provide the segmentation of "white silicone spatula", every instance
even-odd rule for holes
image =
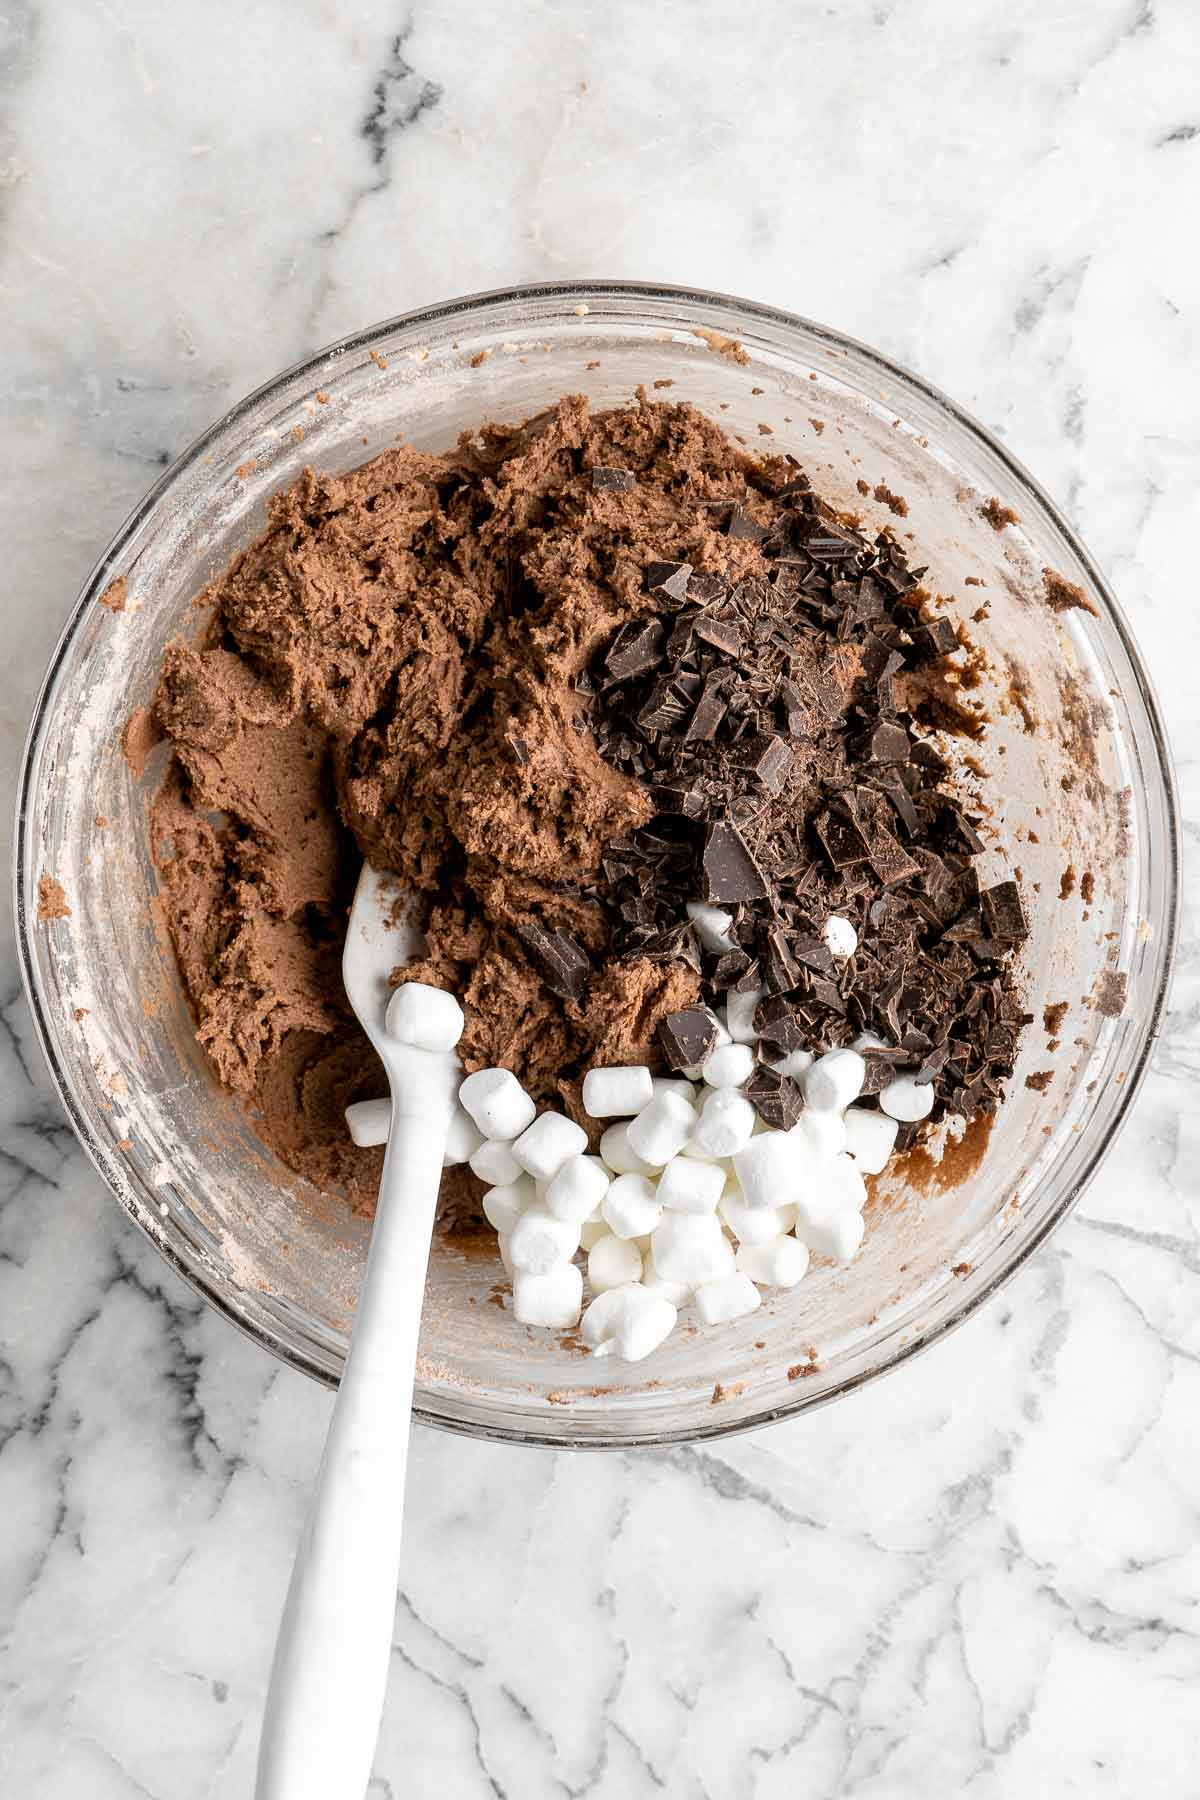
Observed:
[[[350,1002],[385,1066],[392,1091],[391,1124],[370,1248],[352,1340],[285,1606],[273,1663],[259,1754],[256,1800],[362,1800],[368,1784],[386,1688],[397,1583],[413,1383],[426,1271],[449,1122],[454,1108],[459,1068],[453,1051],[435,1052],[396,1042],[384,1030],[389,974],[401,959],[397,932],[390,921],[396,886],[367,864],[358,883],[344,954],[343,975]]]

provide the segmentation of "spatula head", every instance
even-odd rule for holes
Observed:
[[[384,1019],[390,995],[389,977],[393,969],[406,960],[412,949],[412,931],[396,921],[397,904],[403,896],[398,880],[365,862],[361,872],[350,916],[343,956],[343,982],[353,1010],[377,1050],[382,1053]]]

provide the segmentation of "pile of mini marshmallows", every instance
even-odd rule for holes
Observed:
[[[866,1076],[863,1048],[886,1046],[871,1034],[817,1057],[799,1050],[768,1066],[799,1083],[805,1106],[789,1131],[766,1126],[742,1090],[757,1066],[752,1019],[759,997],[735,994],[716,1020],[716,1044],[702,1066],[659,1079],[645,1066],[593,1068],[581,1085],[584,1111],[607,1125],[593,1156],[584,1129],[560,1112],[538,1110],[511,1070],[481,1069],[463,1080],[445,1154],[446,1166],[466,1162],[487,1188],[482,1204],[513,1286],[515,1317],[530,1327],[575,1328],[593,1353],[636,1362],[664,1343],[690,1300],[707,1326],[751,1314],[761,1304],[760,1288],[792,1288],[806,1275],[811,1253],[847,1264],[864,1241],[865,1175],[881,1172],[894,1146],[899,1123],[928,1116],[934,1090],[900,1076],[882,1090],[879,1111],[856,1105]],[[454,996],[413,982],[398,990],[389,1007],[388,1028],[397,1038],[429,1049],[452,1049],[463,1024]],[[345,1114],[355,1143],[378,1144],[388,1137],[389,1101],[351,1105]],[[591,1299],[584,1310],[584,1271],[575,1259],[583,1251]]]

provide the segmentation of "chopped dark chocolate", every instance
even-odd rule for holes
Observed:
[[[789,1077],[759,1064],[745,1085],[743,1090],[765,1125],[783,1131],[790,1130],[798,1121],[803,1108],[803,1097],[799,1085]]]
[[[651,594],[681,602],[687,594],[693,567],[686,563],[659,561],[650,563],[646,570],[646,589]]]
[[[627,492],[636,486],[636,474],[631,470],[617,467],[594,465],[591,471],[593,490],[598,491]]]
[[[750,513],[740,506],[736,506],[731,514],[727,527],[727,535],[732,539],[759,542],[767,535],[766,528],[757,523]]]
[[[561,930],[548,930],[535,920],[516,923],[513,928],[529,959],[551,992],[568,1001],[580,1001],[587,989],[592,971],[591,963],[586,953],[569,934]]]
[[[706,835],[702,860],[704,898],[714,903],[767,898],[769,890],[764,875],[738,829],[728,821],[717,821],[709,826]]]
[[[663,622],[658,617],[633,622],[621,628],[605,655],[604,666],[608,680],[622,683],[643,674],[658,666],[666,633]]]
[[[658,1024],[658,1038],[668,1067],[675,1070],[701,1066],[708,1060],[717,1046],[720,1030],[716,1017],[702,1007],[694,1007],[666,1015]]]
[[[953,624],[944,615],[926,619],[910,628],[913,647],[913,662],[919,665],[951,655],[960,648]]]
[[[1029,929],[1017,883],[1010,879],[983,891],[980,897],[983,919],[991,936],[1004,943],[1021,943],[1029,936]]]

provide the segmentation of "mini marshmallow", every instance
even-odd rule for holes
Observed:
[[[658,1183],[657,1198],[662,1208],[682,1213],[705,1214],[714,1212],[725,1185],[725,1171],[716,1164],[681,1156],[673,1159],[664,1169]]]
[[[710,1156],[715,1159],[730,1157],[752,1137],[757,1116],[753,1104],[742,1094],[732,1087],[716,1087],[705,1098],[687,1150],[690,1156]]]
[[[771,1287],[790,1288],[798,1284],[807,1272],[809,1261],[809,1249],[804,1243],[789,1235],[781,1235],[766,1243],[752,1246],[744,1245],[738,1249],[736,1259],[738,1271],[747,1275],[757,1284]]]
[[[655,1269],[664,1279],[694,1288],[703,1283],[721,1279],[734,1271],[734,1253],[715,1214],[701,1215],[667,1212],[652,1237],[652,1255]]]
[[[652,1082],[652,1091],[654,1096],[669,1092],[677,1094],[690,1105],[695,1106],[698,1091],[691,1081],[678,1078],[655,1077]]]
[[[459,1041],[465,1022],[461,1006],[451,993],[414,980],[396,989],[389,1001],[385,1017],[385,1031],[396,1041],[432,1052],[443,1053],[452,1050]]]
[[[862,1056],[850,1049],[835,1049],[817,1058],[804,1077],[803,1089],[806,1105],[815,1111],[841,1112],[860,1095],[865,1080],[866,1066]]]
[[[601,1238],[610,1235],[608,1226],[602,1218],[585,1220],[580,1227],[580,1247],[585,1252],[589,1252],[592,1248]]]
[[[753,1073],[756,1060],[754,1051],[750,1043],[731,1043],[715,1050],[703,1066],[702,1075],[704,1082],[710,1087],[715,1089],[740,1087]]]
[[[865,1225],[860,1213],[852,1208],[844,1208],[805,1229],[804,1240],[814,1254],[827,1257],[841,1264],[849,1263],[860,1248],[865,1234]]]
[[[485,1137],[491,1139],[512,1140],[522,1134],[535,1118],[536,1107],[510,1070],[494,1067],[478,1071],[466,1077],[460,1087],[458,1098]]]
[[[652,1232],[660,1221],[663,1208],[656,1196],[654,1184],[649,1178],[638,1174],[625,1174],[614,1179],[605,1194],[602,1206],[603,1217],[616,1238],[628,1240],[642,1237]]]
[[[809,1163],[819,1166],[841,1153],[846,1148],[846,1129],[842,1118],[837,1112],[822,1112],[806,1109],[787,1136]]]
[[[631,1241],[618,1238],[609,1231],[589,1249],[587,1271],[588,1281],[593,1291],[598,1294],[632,1281],[637,1281],[642,1273],[643,1261],[641,1253]]]
[[[754,1015],[758,1005],[764,996],[764,990],[757,986],[747,991],[731,990],[726,995],[726,1024],[732,1040],[739,1043],[751,1043],[757,1041],[758,1034],[753,1027]]]
[[[649,1255],[643,1254],[643,1270],[641,1280],[647,1291],[667,1300],[678,1309],[688,1302],[691,1296],[691,1289],[684,1283],[669,1281],[660,1274],[654,1262],[652,1248]]]
[[[588,1145],[587,1134],[580,1126],[562,1114],[548,1111],[537,1117],[512,1145],[513,1154],[519,1163],[535,1178],[545,1181],[552,1179],[569,1159],[586,1152]]]
[[[535,1201],[516,1221],[510,1237],[510,1253],[515,1269],[525,1273],[544,1275],[561,1263],[570,1261],[579,1247],[580,1225],[556,1218],[541,1204]]]
[[[448,1129],[443,1162],[444,1167],[456,1166],[469,1162],[470,1157],[482,1144],[484,1140],[470,1116],[462,1106],[458,1105],[452,1115]]]
[[[571,1329],[579,1323],[582,1306],[582,1272],[575,1264],[565,1261],[542,1275],[517,1270],[513,1282],[514,1314],[518,1321],[527,1325]]]
[[[832,915],[826,920],[822,930],[823,941],[832,956],[843,961],[854,955],[858,945],[858,934],[851,920],[839,915]]]
[[[918,1084],[911,1075],[902,1075],[895,1078],[883,1088],[879,1095],[879,1106],[885,1114],[898,1122],[917,1122],[927,1117],[932,1109],[934,1101],[933,1082]]]
[[[695,1299],[697,1308],[704,1323],[710,1325],[729,1322],[753,1312],[761,1305],[761,1298],[755,1285],[746,1273],[735,1272],[728,1276],[702,1284],[696,1290]]]
[[[820,1168],[815,1179],[806,1183],[798,1198],[796,1233],[811,1246],[810,1234],[835,1214],[847,1210],[861,1211],[867,1199],[865,1184],[861,1172],[849,1156],[842,1153]]]
[[[629,1362],[641,1360],[664,1341],[676,1323],[676,1308],[661,1296],[651,1293],[635,1280],[604,1292],[593,1301],[583,1316],[580,1335],[596,1356],[612,1355]]]
[[[656,1174],[658,1166],[645,1161],[631,1149],[628,1139],[628,1126],[624,1121],[608,1128],[602,1135],[599,1146],[600,1157],[607,1167],[617,1174],[634,1173],[650,1175]]]
[[[505,1185],[517,1181],[523,1174],[521,1166],[512,1154],[510,1146],[501,1140],[485,1138],[469,1159],[469,1166],[479,1179],[490,1185]]]
[[[546,1185],[544,1200],[547,1210],[557,1218],[581,1224],[592,1216],[603,1201],[609,1187],[609,1175],[598,1158],[582,1155],[568,1159]]]
[[[639,1113],[653,1098],[653,1084],[649,1068],[645,1066],[622,1066],[590,1069],[585,1075],[582,1086],[582,1104],[589,1116],[595,1118],[630,1117]]]
[[[897,1121],[882,1113],[859,1107],[851,1107],[844,1115],[846,1134],[846,1148],[863,1174],[877,1174],[882,1171],[893,1150],[898,1130]]]
[[[662,1167],[681,1151],[688,1140],[696,1121],[695,1111],[678,1095],[660,1094],[652,1099],[626,1129],[629,1148],[644,1161],[657,1167]]]
[[[795,1210],[791,1207],[771,1207],[749,1208],[742,1202],[739,1190],[735,1187],[731,1193],[728,1188],[719,1205],[720,1216],[743,1247],[755,1247],[771,1242],[792,1228],[795,1222]]]
[[[866,1049],[878,1049],[883,1050],[892,1048],[888,1041],[871,1031],[863,1031],[852,1042],[852,1048],[860,1053]]]
[[[385,1098],[353,1103],[345,1108],[345,1118],[352,1141],[357,1147],[374,1147],[386,1143],[390,1129],[391,1101]]]
[[[686,903],[686,913],[693,923],[702,947],[715,955],[737,951],[738,945],[729,933],[733,922],[731,914],[716,906],[699,900]]]
[[[524,1213],[536,1200],[534,1185],[528,1176],[522,1175],[514,1183],[494,1186],[483,1195],[482,1207],[486,1218],[501,1235],[510,1236],[517,1222]]]
[[[770,1130],[754,1137],[733,1158],[734,1171],[741,1190],[744,1205],[750,1208],[773,1208],[796,1201],[798,1189],[808,1173],[807,1159],[791,1139],[791,1134]]]
[[[810,1051],[798,1049],[769,1065],[772,1070],[800,1083],[815,1059]]]

